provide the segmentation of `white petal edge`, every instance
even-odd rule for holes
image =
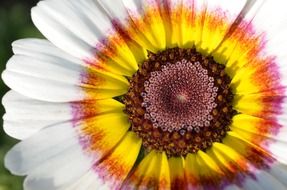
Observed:
[[[32,20],[37,27],[46,38],[50,40],[54,44],[71,55],[83,59],[89,59],[93,58],[94,52],[94,48],[86,42],[79,36],[73,32],[71,28],[67,28],[67,24],[66,26],[59,22],[62,20],[54,16],[51,11],[44,9],[48,7],[44,4],[47,4],[53,3],[53,1],[40,1],[38,5],[31,10]],[[61,6],[63,13],[67,10]],[[76,19],[74,22],[76,24],[79,24]],[[63,1],[58,3],[62,4],[65,2]],[[73,19],[68,22],[73,23]],[[80,28],[81,31],[81,27]]]
[[[69,84],[62,83],[45,79],[39,79],[28,76],[14,72],[9,71],[5,70],[2,74],[2,78],[9,87],[14,90],[25,95],[33,98],[38,99],[55,102],[66,102],[76,100],[81,100],[85,98],[84,94],[81,88],[77,86],[73,86]]]
[[[9,135],[15,138],[19,139],[23,139],[27,138],[36,133],[43,128],[53,125],[58,124],[61,122],[68,121],[73,118],[71,106],[69,103],[53,103],[41,101],[29,98],[18,93],[14,91],[10,91],[5,94],[2,100],[2,103],[5,108],[6,113],[3,117],[4,125],[4,131]]]
[[[113,35],[115,35],[118,31],[114,28],[113,20],[115,17],[111,18],[105,7],[99,1],[87,0],[63,0],[61,1],[53,0],[40,1],[37,6],[32,9],[32,20],[37,27],[46,37],[49,40],[58,47],[72,56],[92,62],[101,48],[107,46],[103,42]],[[118,10],[121,10],[117,2],[110,1],[110,4]],[[122,66],[129,71],[134,66],[127,64]]]
[[[84,62],[78,59],[74,58],[68,54],[62,51],[46,40],[34,39],[26,39],[13,42],[13,50],[16,54],[8,61],[6,70],[1,74],[4,81],[10,88],[26,96],[41,100],[55,102],[61,102],[76,101],[86,99],[85,95],[84,88],[101,88],[92,84],[87,87],[82,86],[86,86],[83,81],[88,69]],[[99,73],[100,77],[105,77],[105,86],[106,90],[110,90],[116,94],[121,93],[126,90],[122,87],[128,85],[127,81],[124,77],[106,73]],[[99,71],[93,71],[97,76]]]
[[[271,167],[269,171],[271,175],[272,175],[283,184],[287,187],[287,166],[286,164],[278,163],[274,163]]]
[[[259,33],[264,33],[265,39],[267,42],[262,53],[263,58],[265,55],[271,56],[275,56],[275,62],[279,66],[280,78],[280,82],[286,89],[287,85],[287,77],[286,73],[287,69],[286,64],[287,66],[287,57],[286,53],[287,49],[287,40],[286,36],[287,28],[287,13],[285,10],[286,5],[286,1],[282,0],[278,0],[275,4],[273,0],[265,0],[264,3],[257,13],[252,21],[252,23]]]
[[[255,176],[255,178],[248,177],[244,182],[243,185],[244,189],[249,190],[268,190],[272,189],[281,190],[286,190],[286,186],[279,181],[273,176],[266,171],[260,170],[256,170],[254,174]]]

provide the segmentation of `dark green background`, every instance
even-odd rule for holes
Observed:
[[[40,33],[32,23],[30,15],[30,11],[31,7],[35,6],[38,0],[0,0],[0,65],[1,73],[4,69],[7,61],[12,55],[11,43],[16,40],[21,38],[34,37],[38,37],[42,38]],[[3,158],[5,154],[17,141],[6,135],[3,131],[3,123],[1,118],[0,137],[0,190],[22,190],[22,178],[20,177],[13,176],[4,168],[3,163]],[[6,93],[8,89],[1,80],[0,85],[0,89],[1,97]],[[4,113],[4,109],[2,105],[0,109],[1,113],[1,117]]]

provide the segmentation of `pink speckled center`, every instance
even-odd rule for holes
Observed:
[[[144,100],[143,105],[147,111],[145,117],[152,121],[154,127],[161,127],[164,131],[167,130],[173,131],[183,129],[192,130],[199,127],[208,127],[213,117],[211,114],[212,109],[216,107],[215,99],[217,95],[217,87],[214,86],[214,78],[208,76],[208,71],[201,66],[199,62],[192,63],[185,60],[183,60],[173,64],[168,64],[162,67],[161,70],[152,72],[150,78],[145,84],[145,91],[142,95]]]

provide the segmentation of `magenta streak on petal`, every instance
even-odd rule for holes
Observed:
[[[72,102],[70,103],[72,115],[72,119],[71,121],[74,128],[76,128],[78,135],[78,140],[83,149],[84,150],[85,150],[89,149],[91,141],[91,137],[89,135],[85,134],[82,132],[82,128],[85,122],[85,120],[95,116],[95,112],[90,110],[89,112],[88,110],[89,104],[92,104],[92,101],[84,101],[80,102]]]

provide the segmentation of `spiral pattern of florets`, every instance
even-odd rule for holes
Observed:
[[[159,151],[164,151],[169,157],[174,156],[184,156],[190,153],[195,153],[199,150],[205,150],[212,146],[213,142],[221,142],[229,129],[232,119],[236,112],[233,108],[233,96],[230,85],[231,79],[225,72],[225,66],[214,61],[212,57],[206,57],[199,53],[194,49],[190,49],[172,48],[155,54],[149,52],[148,59],[141,64],[138,71],[130,79],[130,87],[128,92],[123,99],[126,107],[125,111],[128,115],[131,123],[131,130],[135,132],[143,141],[143,146],[146,151],[154,150]]]
[[[146,110],[145,118],[151,120],[154,127],[159,127],[164,131],[178,131],[182,129],[186,129],[190,131],[194,130],[197,127],[208,127],[213,117],[211,113],[216,106],[215,100],[218,88],[214,86],[214,78],[208,76],[208,71],[201,66],[199,62],[191,63],[184,59],[173,64],[169,63],[165,65],[158,71],[151,72],[150,77],[144,84],[144,92],[141,94],[143,98],[143,103],[142,105]]]

